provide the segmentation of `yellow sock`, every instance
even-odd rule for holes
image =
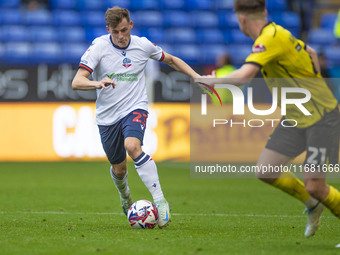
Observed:
[[[298,179],[293,173],[289,172],[285,172],[281,173],[280,177],[272,183],[273,186],[278,188],[299,200],[304,203],[310,198],[310,196],[306,190],[304,185],[303,182]]]
[[[328,195],[324,201],[322,202],[336,217],[340,218],[340,193],[338,190],[331,186],[328,187],[330,187],[330,191]]]

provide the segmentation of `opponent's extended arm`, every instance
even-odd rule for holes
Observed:
[[[243,85],[248,83],[255,77],[257,73],[260,69],[260,67],[254,64],[250,63],[245,63],[247,64],[244,64],[238,69],[228,74],[227,76],[219,78],[216,78],[215,73],[211,75],[203,76],[203,78],[201,78],[195,79],[195,82],[200,82],[207,83],[212,85],[217,84],[226,84]]]
[[[318,58],[316,51],[314,49],[307,45],[306,47],[306,51],[311,57],[315,67],[318,72],[320,73],[321,71]]]
[[[179,58],[169,54],[165,52],[163,52],[164,54],[164,58],[162,62],[169,65],[170,66],[177,71],[187,75],[192,78],[196,78],[200,77],[200,75],[194,71],[191,67],[182,60]]]

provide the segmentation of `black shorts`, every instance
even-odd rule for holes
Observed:
[[[143,145],[143,139],[145,131],[146,125],[146,121],[148,116],[148,112],[142,109],[138,109],[131,112],[126,116],[120,120],[116,123],[110,126],[106,126],[98,125],[102,144],[107,157],[111,164],[118,164],[124,161],[126,157],[126,151],[124,146],[124,142],[125,138],[130,137],[134,137],[138,138]]]
[[[313,125],[306,128],[288,127],[284,127],[280,124],[276,127],[274,131],[270,136],[265,148],[270,149],[292,158],[296,157],[306,150],[308,150],[304,164],[322,165],[327,164],[338,164],[339,154],[340,123],[340,114],[337,106],[333,111],[326,113],[322,119]]]

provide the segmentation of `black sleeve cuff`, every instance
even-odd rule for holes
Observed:
[[[262,68],[262,65],[256,62],[248,61],[250,62],[244,62],[244,64],[252,64],[258,66],[260,68]]]

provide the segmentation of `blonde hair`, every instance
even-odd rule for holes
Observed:
[[[108,8],[105,14],[105,19],[108,27],[115,28],[125,17],[129,23],[130,21],[130,15],[128,10],[124,8],[120,8],[119,6],[115,6],[111,8]]]

